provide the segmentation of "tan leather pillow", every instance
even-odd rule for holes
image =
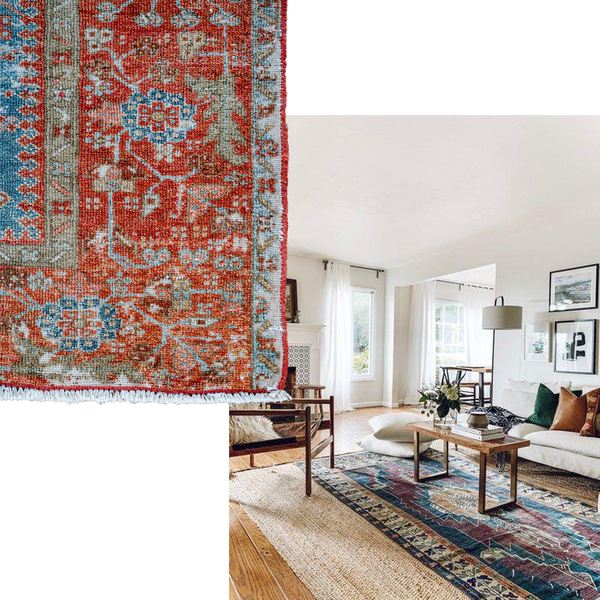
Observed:
[[[558,405],[550,430],[559,430],[576,432],[580,432],[586,422],[587,404],[587,399],[585,395],[578,397],[567,389],[561,387]]]
[[[581,436],[593,437],[598,436],[597,423],[597,418],[600,405],[600,388],[588,392],[585,396],[587,400],[586,405],[587,405],[586,420],[580,432]]]

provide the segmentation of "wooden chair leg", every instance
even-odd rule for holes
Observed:
[[[254,458],[255,458],[253,454],[252,454],[250,455],[249,456],[249,460],[250,466],[252,469],[255,465],[255,461]]]
[[[333,397],[330,397],[329,407],[329,411],[330,425],[329,432],[332,439],[330,446],[330,468],[335,468],[335,448],[334,419],[334,406]]]
[[[311,437],[311,408],[309,404],[305,410],[305,483],[305,492],[307,496],[311,496],[312,492],[311,451],[312,450],[311,445],[312,440]]]

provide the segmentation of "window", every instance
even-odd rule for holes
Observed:
[[[372,377],[372,352],[373,332],[374,290],[359,288],[353,288],[352,296],[353,308],[353,379],[366,379]]]
[[[436,366],[454,366],[458,364],[464,364],[466,359],[464,335],[464,311],[462,303],[447,301],[437,300],[435,307],[436,339]]]

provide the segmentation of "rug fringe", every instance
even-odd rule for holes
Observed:
[[[31,388],[17,388],[0,386],[0,401],[21,401],[26,400],[38,402],[64,402],[70,404],[75,404],[83,402],[94,402],[101,404],[114,402],[177,404],[196,404],[221,403],[236,404],[254,402],[284,402],[290,399],[289,394],[283,390],[274,389],[263,393],[218,393],[196,394],[174,394],[141,390],[121,390],[117,391],[102,389],[70,390],[57,389],[47,390],[42,390]]]

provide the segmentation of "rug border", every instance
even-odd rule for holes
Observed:
[[[281,70],[282,74],[281,89],[281,133],[282,155],[281,184],[281,198],[283,210],[282,219],[281,272],[280,312],[282,320],[282,347],[283,351],[282,374],[278,387],[279,390],[283,390],[287,379],[289,352],[287,340],[287,321],[285,317],[286,298],[287,262],[288,214],[288,178],[289,154],[288,133],[286,119],[287,97],[287,81],[286,77],[287,61],[287,0],[281,0]]]

